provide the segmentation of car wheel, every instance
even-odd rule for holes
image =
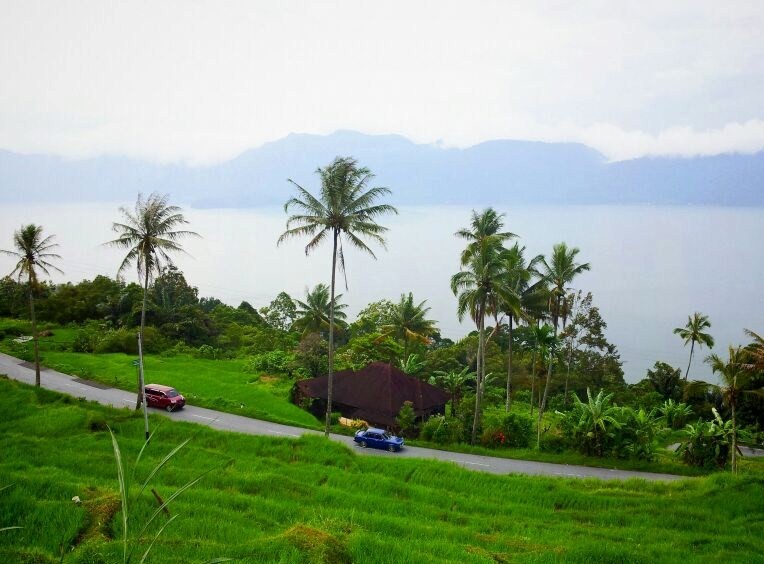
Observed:
[[[366,448],[367,446],[367,445],[366,441],[361,441],[359,444],[361,448]]]
[[[396,447],[393,445],[389,445],[388,448],[389,452],[394,452],[396,451]]]
[[[173,406],[171,405],[167,405],[166,407],[166,411],[169,413],[173,412]]]

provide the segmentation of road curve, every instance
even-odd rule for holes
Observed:
[[[355,449],[358,454],[370,456],[386,456],[433,459],[455,463],[467,469],[498,474],[519,474],[579,478],[616,479],[620,480],[639,478],[651,481],[669,481],[686,478],[675,475],[610,469],[582,466],[528,461],[461,453],[411,446],[405,447],[399,454],[380,450],[355,448],[352,437],[331,434],[331,439]],[[182,411],[170,413],[160,412],[172,419],[203,424],[214,429],[257,435],[291,437],[295,438],[307,434],[322,434],[317,431],[283,425],[194,406],[187,405]],[[114,388],[44,368],[41,373],[41,384],[45,388],[118,408],[135,405],[134,393]],[[13,379],[29,384],[34,384],[34,369],[22,360],[0,353],[0,374],[4,374]]]

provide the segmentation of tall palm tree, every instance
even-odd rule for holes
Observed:
[[[49,276],[52,269],[62,274],[62,271],[48,261],[52,259],[60,259],[60,255],[49,252],[58,245],[53,243],[54,235],[44,237],[42,226],[29,224],[14,232],[13,241],[16,251],[0,250],[1,254],[7,255],[19,259],[10,275],[10,277],[17,276],[20,283],[24,276],[28,284],[30,313],[35,361],[35,384],[38,388],[41,384],[40,379],[39,345],[34,305],[34,295],[39,285],[38,270]]]
[[[187,236],[199,237],[197,233],[177,228],[188,223],[181,212],[181,208],[168,203],[168,195],[161,195],[155,192],[144,199],[142,195],[138,195],[134,209],[130,210],[124,206],[119,208],[122,215],[122,222],[114,222],[111,229],[118,234],[118,238],[104,244],[128,251],[119,267],[118,276],[134,263],[143,288],[140,328],[140,341],[144,343],[144,336],[147,300],[149,283],[155,274],[160,274],[164,266],[173,265],[170,253],[184,252],[178,241]],[[143,356],[141,347],[139,358],[141,378],[138,383],[136,409],[140,408],[143,401]]]
[[[675,328],[672,333],[679,335],[684,341],[685,346],[691,342],[691,347],[689,360],[685,376],[685,380],[687,380],[694,350],[695,342],[701,347],[705,345],[712,349],[714,345],[714,340],[712,336],[704,331],[712,326],[708,317],[696,311],[693,315],[689,316],[685,327]]]
[[[388,213],[398,213],[395,207],[377,202],[391,192],[386,187],[368,187],[374,176],[366,167],[359,167],[357,161],[350,157],[337,157],[331,164],[316,171],[322,181],[318,198],[292,180],[288,180],[298,190],[298,196],[289,199],[283,208],[287,214],[292,207],[299,212],[287,219],[286,230],[278,239],[278,245],[290,238],[306,236],[310,238],[305,248],[306,256],[330,236],[332,241],[332,259],[329,328],[329,364],[325,434],[328,438],[330,428],[333,387],[334,323],[335,281],[338,260],[343,274],[345,263],[342,242],[343,237],[354,247],[377,258],[363,239],[367,238],[385,247],[386,243],[384,236],[388,229],[375,222],[377,218]]]
[[[297,306],[295,317],[292,327],[303,331],[303,334],[320,333],[329,329],[331,315],[330,290],[327,284],[319,283],[314,289],[306,292],[306,301],[294,300]],[[334,321],[336,326],[345,327],[346,314],[343,310],[348,306],[341,303],[342,294],[335,296],[334,303]]]
[[[515,243],[512,247],[506,250],[503,255],[504,267],[506,271],[507,283],[510,290],[519,298],[519,302],[509,303],[501,303],[500,308],[507,315],[508,343],[508,352],[505,410],[509,412],[511,405],[512,366],[512,348],[514,324],[527,317],[527,311],[538,298],[540,288],[544,283],[543,278],[534,284],[529,283],[536,272],[535,267],[544,257],[539,254],[527,263],[524,256],[525,247]]]
[[[393,307],[391,323],[382,328],[385,334],[392,335],[398,340],[402,340],[404,345],[403,356],[404,361],[409,358],[409,342],[429,343],[429,338],[435,331],[435,321],[427,319],[426,316],[431,308],[425,306],[426,300],[416,304],[413,299],[413,295],[410,291],[408,295],[402,294],[399,302]]]
[[[460,322],[468,312],[478,327],[479,337],[478,344],[476,390],[476,406],[471,441],[475,442],[481,416],[481,403],[485,372],[485,318],[491,310],[495,312],[500,302],[513,303],[517,301],[517,297],[512,295],[503,276],[504,265],[501,259],[504,250],[503,243],[516,236],[513,233],[502,231],[504,214],[499,214],[491,207],[480,213],[473,210],[469,227],[461,229],[454,234],[468,242],[461,256],[462,270],[451,278],[451,289],[458,299],[457,311]]]
[[[722,382],[721,386],[706,384],[706,386],[716,387],[721,391],[724,402],[731,410],[732,432],[731,459],[731,469],[733,473],[737,472],[737,435],[736,410],[742,395],[747,392],[752,393],[760,393],[747,390],[753,373],[746,369],[746,351],[740,347],[734,347],[730,346],[728,350],[729,358],[726,362],[716,354],[712,354],[706,357],[705,362],[709,364],[712,370]],[[697,382],[693,384],[704,385]]]
[[[549,307],[552,318],[555,342],[557,338],[559,318],[563,314],[562,305],[569,286],[576,276],[591,269],[589,263],[577,263],[576,258],[580,251],[577,247],[568,247],[566,243],[562,242],[553,246],[553,251],[549,259],[544,258],[540,261],[542,274],[551,288]],[[541,418],[545,409],[554,363],[550,360],[547,367],[547,372],[543,398],[539,408],[539,418]],[[551,353],[555,355],[554,344]]]
[[[482,398],[485,376],[485,319],[490,305],[500,300],[508,304],[519,300],[507,286],[501,254],[496,248],[488,248],[471,256],[465,268],[451,278],[451,289],[457,297],[457,314],[460,321],[469,314],[478,328],[478,345],[475,412],[471,439],[474,444],[480,424]]]

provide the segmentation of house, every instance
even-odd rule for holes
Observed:
[[[347,370],[336,372],[333,377],[333,393],[332,410],[340,413],[346,417],[365,420],[373,425],[390,428],[396,427],[396,418],[405,401],[411,401],[417,419],[423,419],[435,414],[444,414],[446,404],[450,397],[449,393],[409,375],[390,364],[379,362],[374,362],[357,371]],[[307,399],[312,400],[310,409],[318,418],[325,414],[328,384],[328,376],[324,376],[298,381],[293,390],[293,401],[300,406]]]

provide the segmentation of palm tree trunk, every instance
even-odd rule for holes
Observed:
[[[695,341],[693,340],[692,339],[690,355],[688,365],[685,376],[685,381],[687,381],[688,377],[694,349],[694,345]]]
[[[556,313],[553,318],[554,326],[554,338],[549,353],[549,357],[546,378],[543,395],[543,398],[540,403],[538,417],[538,427],[537,431],[538,433],[537,448],[540,448],[540,443],[541,425],[543,416],[545,409],[551,380],[554,356],[554,349],[556,342],[558,327],[558,318]],[[558,312],[559,310],[559,302],[558,304]]]
[[[138,390],[137,392],[136,411],[141,408],[143,400],[143,383],[141,377],[144,369],[143,348],[145,345],[145,337],[144,333],[147,302],[147,295],[149,279],[149,269],[144,265],[144,282],[140,329],[140,338],[142,346],[139,349],[139,374],[137,386]]]
[[[508,324],[508,368],[506,390],[505,412],[509,412],[511,407],[511,388],[512,366],[512,343],[513,321],[513,315],[510,314]]]
[[[480,419],[482,394],[485,348],[484,337],[484,307],[482,303],[479,307],[478,316],[479,339],[478,344],[477,369],[475,411],[473,419],[473,424],[471,436],[471,444],[475,444]]]
[[[532,384],[531,390],[530,403],[530,416],[533,416],[535,396],[535,390],[536,368],[536,358],[537,352],[534,344],[534,348],[532,358],[531,384]]]
[[[568,388],[569,378],[572,360],[573,339],[572,336],[569,342],[569,346],[567,364],[566,376],[565,380],[564,403],[564,408],[567,408],[568,394]]]
[[[327,406],[325,422],[325,437],[328,438],[331,424],[331,415],[333,392],[333,371],[334,337],[334,313],[335,291],[336,262],[337,258],[337,249],[339,232],[335,229],[333,235],[333,245],[332,264],[329,324],[328,380],[327,399]]]
[[[34,306],[33,287],[32,279],[30,274],[29,283],[30,316],[32,327],[32,331],[35,366],[35,387],[41,387],[39,351],[39,343]]]
[[[408,360],[408,338],[404,331],[404,346],[403,361],[405,364]]]
[[[736,417],[736,401],[734,398],[731,404],[732,428],[732,459],[731,457],[732,465],[732,474],[737,473],[737,440]],[[736,383],[732,385],[736,387]]]

